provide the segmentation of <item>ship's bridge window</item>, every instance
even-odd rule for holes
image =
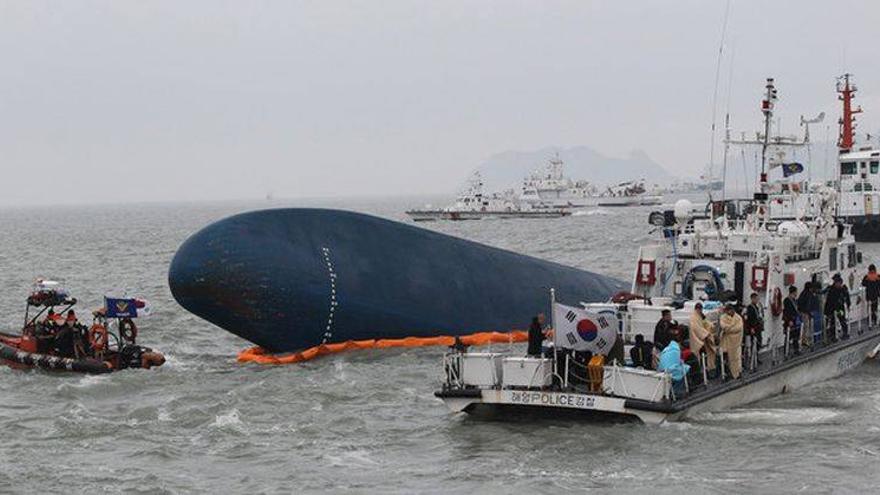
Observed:
[[[856,162],[843,162],[840,164],[841,170],[841,175],[855,175],[857,170],[856,166]]]
[[[856,192],[869,191],[873,191],[873,187],[872,184],[868,183],[856,183],[852,189]]]
[[[873,174],[877,174],[880,170],[880,161],[871,161],[870,164],[870,173]]]

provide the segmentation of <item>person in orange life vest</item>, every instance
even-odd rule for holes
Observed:
[[[868,273],[864,276],[861,284],[866,290],[866,300],[868,301],[870,310],[870,325],[877,325],[877,316],[878,300],[880,300],[880,275],[878,275],[876,267],[874,264],[870,264],[868,268]]]

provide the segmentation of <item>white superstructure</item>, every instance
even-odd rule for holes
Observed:
[[[547,204],[557,206],[580,207],[596,205],[599,194],[598,188],[586,180],[575,181],[564,175],[564,164],[557,152],[554,157],[550,159],[543,170],[535,171],[523,180],[522,189],[519,199],[524,203],[535,204]]]

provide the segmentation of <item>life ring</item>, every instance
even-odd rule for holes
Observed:
[[[778,317],[782,312],[782,294],[780,288],[776,287],[773,292],[773,294],[770,305],[771,311],[773,315]]]
[[[89,330],[88,335],[89,343],[93,349],[98,352],[102,351],[109,345],[109,335],[107,330],[103,325],[95,323]]]
[[[125,339],[133,343],[134,343],[136,339],[138,334],[138,330],[135,324],[132,319],[128,318],[124,318],[120,320],[119,327],[120,335]]]

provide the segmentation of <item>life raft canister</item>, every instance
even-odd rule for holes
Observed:
[[[780,288],[776,287],[773,292],[772,299],[771,298],[770,308],[773,315],[778,317],[782,312],[782,294]]]
[[[107,329],[103,325],[95,323],[91,326],[88,333],[88,339],[91,346],[95,351],[103,351],[109,345],[109,337]]]
[[[767,286],[767,279],[768,271],[767,267],[761,266],[753,265],[751,269],[751,288],[756,291],[761,290],[766,290]]]
[[[639,285],[652,286],[656,283],[656,272],[655,270],[656,266],[654,260],[643,260],[639,259],[637,267],[637,275],[636,280]]]

